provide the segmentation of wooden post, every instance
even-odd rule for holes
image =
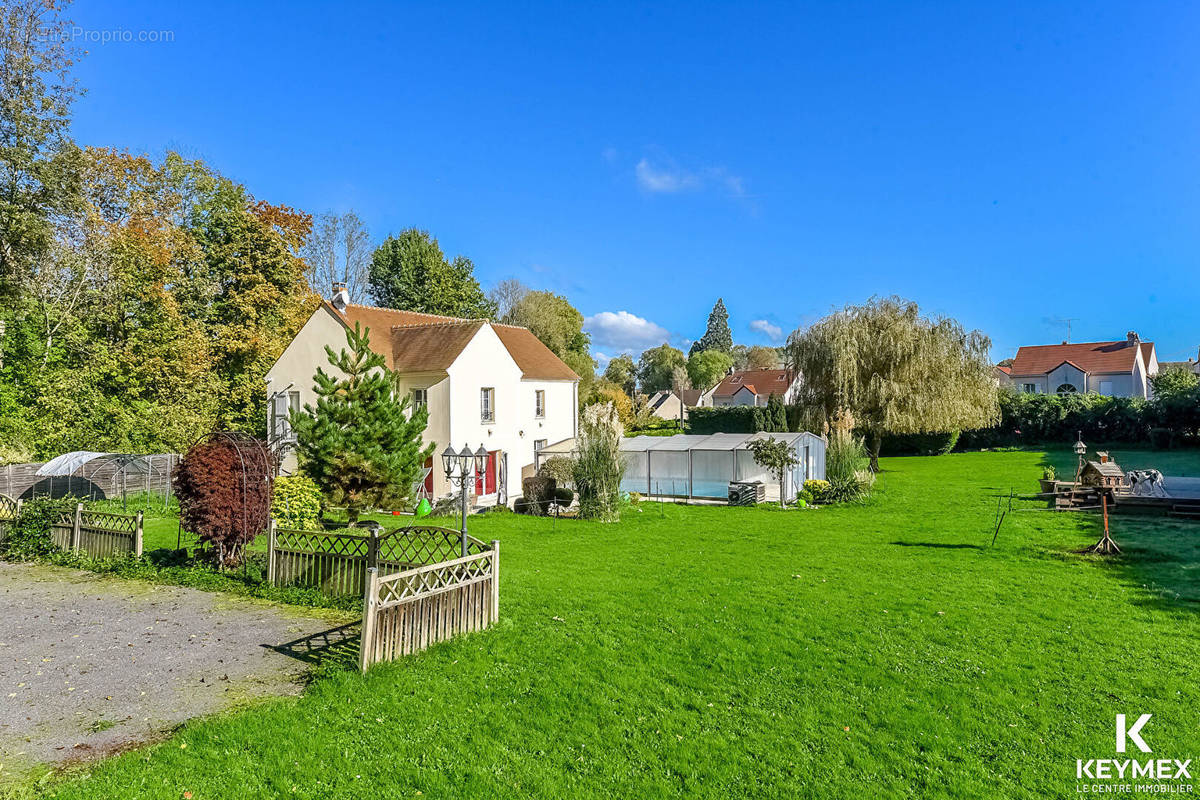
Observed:
[[[81,532],[81,518],[83,507],[83,503],[78,503],[75,510],[72,527],[69,545],[72,552],[78,552],[79,548],[79,543]]]
[[[492,564],[492,621],[497,622],[499,618],[499,605],[500,591],[499,574],[500,542],[497,540],[492,540],[491,544],[493,549]]]
[[[19,518],[22,512],[23,500],[18,498],[16,502],[15,515],[14,519]]]
[[[135,532],[134,553],[136,557],[140,557],[143,553],[144,514],[143,510],[139,510],[136,515]]]
[[[273,517],[270,517],[268,527],[268,556],[267,579],[268,584],[275,585],[276,563],[276,548],[277,524]]]
[[[376,616],[377,610],[378,578],[378,567],[369,567],[368,571],[364,596],[364,607],[360,641],[360,670],[365,673],[373,661]]]

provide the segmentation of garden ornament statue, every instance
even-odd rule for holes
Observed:
[[[461,540],[461,554],[464,558],[467,554],[467,498],[469,483],[474,477],[484,475],[489,454],[483,444],[473,453],[466,444],[460,452],[455,452],[452,446],[448,445],[441,455],[445,477],[454,485],[460,487],[461,507],[461,520],[460,524]]]

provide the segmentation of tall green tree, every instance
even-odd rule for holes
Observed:
[[[638,380],[641,390],[646,393],[672,389],[676,380],[676,369],[682,369],[686,371],[687,359],[683,352],[665,343],[658,347],[649,349],[643,352],[638,363]]]
[[[604,378],[619,387],[631,398],[635,395],[637,387],[637,366],[630,354],[620,354],[609,361],[604,373]]]
[[[719,383],[733,365],[733,357],[727,353],[717,350],[706,350],[692,354],[687,360],[687,370],[692,387],[705,391]]]
[[[53,291],[60,289],[53,266],[46,263],[54,244],[56,228],[78,213],[81,205],[80,186],[81,153],[69,136],[71,106],[81,92],[69,72],[78,54],[70,35],[71,22],[62,16],[67,3],[50,0],[9,0],[0,6],[0,301],[34,290]],[[68,280],[67,292],[76,284]]]
[[[923,317],[915,303],[891,296],[837,311],[804,330],[796,330],[788,340],[789,361],[802,375],[799,400],[834,430],[857,428],[868,435],[872,469],[878,471],[878,457],[884,433],[928,433],[987,427],[999,420],[997,388],[992,377],[989,337],[978,331],[967,331],[951,317]]]
[[[546,291],[525,291],[513,304],[501,320],[504,323],[527,328],[581,377],[581,388],[589,387],[594,379],[595,363],[589,352],[590,338],[583,330],[584,317],[565,297]]]
[[[365,508],[410,503],[425,460],[434,452],[433,443],[422,448],[421,439],[429,418],[425,407],[410,412],[410,395],[393,393],[394,377],[382,356],[369,349],[369,332],[357,326],[347,333],[347,348],[337,354],[327,345],[325,353],[338,378],[319,368],[314,377],[317,407],[306,404],[302,412],[293,412],[291,421],[297,437],[297,449],[304,470],[320,488],[329,503],[346,506],[351,525]]]
[[[447,260],[437,240],[424,230],[409,228],[389,237],[373,252],[368,270],[368,285],[371,295],[379,305],[403,310],[465,318],[496,318],[497,306],[486,296],[474,274],[474,266],[469,258],[458,254],[452,261]]]
[[[780,395],[776,394],[770,394],[767,406],[767,419],[770,430],[777,432],[787,432],[788,426],[786,411]]]
[[[732,336],[728,321],[728,314],[723,299],[719,298],[709,315],[705,334],[698,340],[692,344],[689,355],[708,350],[717,350],[728,354],[733,346]]]

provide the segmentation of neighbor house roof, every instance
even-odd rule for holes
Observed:
[[[1024,346],[1019,348],[1011,368],[1011,374],[1019,376],[1047,374],[1065,362],[1087,373],[1120,373],[1132,371],[1138,349],[1134,344],[1126,340],[1116,341],[1035,346]],[[1148,363],[1154,347],[1152,342],[1140,342],[1144,363]]]
[[[793,374],[791,370],[785,369],[768,369],[764,370],[748,370],[736,372],[725,377],[714,391],[714,396],[723,397],[732,396],[741,389],[746,388],[758,395],[784,394],[793,382]]]
[[[391,368],[400,371],[440,371],[450,366],[483,325],[489,324],[521,370],[524,378],[543,380],[578,380],[578,376],[547,347],[526,328],[491,323],[483,319],[467,319],[354,304],[349,304],[342,314],[326,301],[329,310],[351,327],[356,323],[372,330],[371,347],[388,359]],[[380,334],[389,331],[390,339]]]
[[[697,389],[686,389],[679,392],[682,401],[685,406],[692,407],[697,406],[704,391]]]

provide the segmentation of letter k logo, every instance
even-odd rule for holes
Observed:
[[[1150,749],[1140,735],[1141,728],[1151,719],[1152,714],[1142,714],[1131,727],[1126,728],[1126,716],[1122,714],[1116,714],[1116,752],[1125,754],[1127,738],[1144,753],[1151,753]]]

